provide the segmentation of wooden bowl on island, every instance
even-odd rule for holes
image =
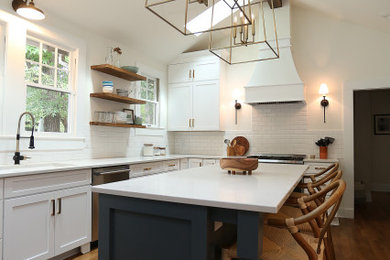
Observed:
[[[237,172],[242,172],[245,176],[247,173],[251,175],[253,170],[256,170],[258,167],[258,159],[256,158],[222,158],[220,161],[220,167],[225,170],[227,170],[230,175],[232,172],[233,176]]]

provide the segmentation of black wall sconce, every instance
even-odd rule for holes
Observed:
[[[235,110],[235,123],[237,126],[237,114],[238,110],[240,110],[242,106],[240,105],[242,104],[237,101],[239,100],[235,100],[235,106],[234,104]]]
[[[326,107],[330,106],[329,105],[329,101],[326,98],[326,96],[329,92],[327,84],[323,83],[324,84],[321,84],[319,92],[322,96],[323,94],[323,100],[321,100],[321,103],[320,103],[323,108],[324,114],[324,123],[326,123]]]

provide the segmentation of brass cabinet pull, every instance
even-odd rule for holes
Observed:
[[[200,161],[199,166],[200,167],[202,167],[202,163]]]
[[[195,79],[195,70],[193,70],[193,79]]]
[[[144,171],[148,171],[153,169],[150,167],[146,168],[144,168]]]
[[[189,71],[189,79],[191,79],[191,68]]]
[[[59,206],[57,214],[61,214],[62,206],[62,200],[60,197],[58,200],[58,208]]]
[[[175,167],[177,165],[174,164],[170,164],[167,166],[171,167]]]
[[[189,119],[189,126],[191,129],[191,119]]]
[[[323,167],[315,167],[315,170],[325,170],[327,168]]]
[[[51,216],[54,216],[55,214],[55,200],[53,199],[51,200],[52,206],[52,211]]]
[[[195,119],[192,119],[192,127],[196,126],[195,125]]]

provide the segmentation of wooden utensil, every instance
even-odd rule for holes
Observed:
[[[236,145],[234,146],[243,146],[244,148],[243,150],[241,147],[239,151],[236,151],[236,156],[241,156],[245,155],[248,151],[250,146],[249,143],[249,142],[245,137],[241,136],[236,136],[232,141],[232,145],[234,141]],[[237,153],[238,152],[240,153]]]
[[[225,170],[228,170],[228,174],[232,173],[234,176],[239,170],[239,172],[243,172],[244,175],[248,172],[249,175],[251,175],[253,170],[256,170],[258,167],[258,159],[256,158],[222,158],[220,161],[220,167]]]

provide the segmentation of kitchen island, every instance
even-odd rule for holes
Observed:
[[[307,167],[302,165],[261,164],[258,169],[251,175],[231,175],[217,166],[190,169],[101,185],[93,187],[91,191],[99,193],[100,216],[99,232],[99,259],[137,259],[147,260],[151,259],[204,260],[213,258],[210,242],[213,238],[213,223],[217,221],[237,225],[237,234],[238,254],[241,259],[256,260],[262,248],[262,218],[264,213],[277,213],[301,178]]]

